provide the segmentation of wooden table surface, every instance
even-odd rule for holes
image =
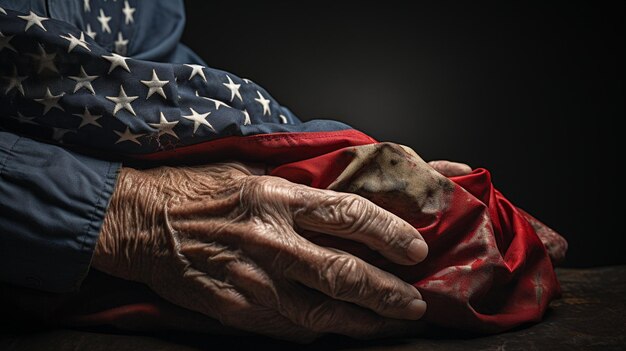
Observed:
[[[0,350],[16,351],[27,350],[95,350],[148,350],[152,351],[169,350],[181,351],[192,350],[220,350],[261,349],[270,348],[274,350],[419,350],[423,351],[440,350],[626,350],[626,266],[613,266],[589,269],[557,269],[563,290],[563,298],[553,302],[543,322],[501,334],[488,336],[459,335],[449,331],[435,330],[427,337],[420,338],[362,342],[340,337],[328,337],[309,345],[301,345],[278,342],[263,338],[231,338],[192,334],[133,335],[99,331],[67,330],[7,331],[6,326],[0,330]]]

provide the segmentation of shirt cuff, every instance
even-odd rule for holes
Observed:
[[[60,147],[17,136],[11,133],[0,132],[0,280],[17,285],[54,292],[67,292],[77,290],[88,271],[109,201],[113,193],[121,164],[89,157]]]

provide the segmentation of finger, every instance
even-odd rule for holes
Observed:
[[[219,320],[221,324],[241,330],[280,339],[298,342],[310,342],[320,337],[319,333],[305,328],[292,322],[277,311],[276,307],[267,307],[259,304],[250,291],[266,287],[263,280],[249,274],[250,270],[245,265],[241,267],[232,266],[225,275],[226,279],[216,279],[202,272],[194,270],[187,281],[188,285],[184,287],[188,291],[187,299],[182,302],[172,301],[188,309],[200,312],[212,318]]]
[[[357,195],[324,190],[314,189],[302,186],[291,192],[290,204],[296,225],[304,229],[337,236],[363,243],[372,249],[377,251],[395,263],[409,265],[415,264],[423,260],[427,256],[428,248],[426,243],[418,231],[408,223],[397,216],[385,210],[366,199]]]
[[[257,265],[252,262],[240,261],[234,261],[229,265],[227,277],[227,282],[238,288],[241,292],[250,302],[259,307],[256,312],[246,315],[241,323],[251,330],[270,336],[282,339],[298,342],[310,342],[322,335],[318,332],[303,327],[303,326],[295,324],[289,319],[278,312],[283,302],[281,296],[285,296],[285,292],[275,285],[275,281],[262,269]],[[261,323],[255,323],[259,320],[264,321]]]
[[[369,339],[404,335],[417,332],[421,327],[422,322],[402,320],[383,317],[369,310],[347,302],[336,300],[312,290],[299,286],[291,285],[281,289],[287,293],[283,300],[281,312],[294,323],[300,325],[309,330],[321,333],[332,333],[344,335],[359,339]]]
[[[466,175],[472,172],[472,168],[468,165],[463,163],[454,162],[443,160],[432,161],[428,162],[431,167],[432,167],[444,176],[449,177]]]
[[[300,283],[310,288],[317,290],[334,299],[353,303],[371,310],[379,315],[391,318],[415,320],[420,319],[426,309],[426,303],[422,301],[419,291],[414,287],[395,276],[369,264],[356,257],[341,251],[317,246],[311,243],[304,243],[300,246],[298,254],[291,263],[283,268],[283,273],[286,278]]]
[[[275,279],[269,275],[264,267],[268,267],[265,258],[252,261],[247,254],[249,248],[244,245],[229,246],[214,242],[198,243],[182,246],[180,252],[187,260],[190,268],[211,276],[215,280],[222,282],[228,286],[231,286],[245,296],[247,301],[257,305],[276,309],[280,302],[279,294],[275,285]],[[266,256],[279,257],[276,253],[269,254],[269,247],[266,251]],[[281,264],[273,265],[280,269]]]
[[[293,322],[274,309],[269,308],[252,304],[248,305],[245,309],[233,310],[226,304],[222,304],[220,322],[225,325],[245,331],[263,335],[278,339],[286,340],[303,343],[310,342],[320,337],[320,332],[306,328]]]

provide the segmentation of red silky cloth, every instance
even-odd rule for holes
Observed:
[[[479,332],[499,332],[527,322],[540,321],[550,301],[561,293],[549,254],[529,219],[542,228],[541,223],[513,205],[493,186],[489,172],[479,168],[467,175],[447,179],[432,169],[416,155],[394,144],[377,144],[342,149],[328,154],[279,167],[271,174],[309,185],[359,194],[402,218],[419,230],[429,246],[429,254],[425,261],[414,266],[396,265],[362,245],[329,236],[320,235],[311,239],[319,244],[348,251],[416,286],[429,306],[423,320],[437,325]],[[546,237],[545,242],[555,247],[555,258],[562,258],[567,244],[557,233],[554,237]]]

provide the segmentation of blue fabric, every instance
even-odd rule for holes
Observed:
[[[9,133],[0,131],[0,280],[19,285],[56,292],[75,290],[87,272],[109,199],[113,191],[117,174],[120,164],[87,157],[56,146],[43,143]]]
[[[141,60],[185,64],[200,64],[206,66],[203,60],[187,47],[179,41],[184,31],[185,19],[183,0],[144,0],[133,3],[136,9],[134,16],[134,22],[140,24],[140,29],[134,32],[129,41],[129,49],[126,55]],[[85,11],[83,0],[0,0],[0,7],[26,13],[32,11],[39,15],[48,17],[68,23],[85,31],[89,22],[94,26],[98,23],[96,19],[99,6],[105,6],[112,11],[121,11],[124,5],[124,1],[112,1],[90,0],[90,12]],[[122,16],[111,16],[111,35],[96,37],[96,41],[110,52],[114,51],[115,33],[125,24]]]

